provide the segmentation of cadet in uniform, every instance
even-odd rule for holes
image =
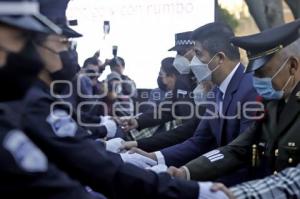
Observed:
[[[48,20],[39,13],[39,4],[35,2],[9,1],[0,0],[0,89],[1,93],[0,100],[0,181],[0,198],[7,199],[5,198],[16,199],[22,198],[39,199],[75,199],[79,198],[86,199],[95,199],[85,189],[80,183],[73,180],[51,163],[50,163],[45,155],[25,134],[19,127],[18,114],[7,105],[12,101],[21,99],[32,82],[36,77],[42,66],[40,59],[31,40],[34,33],[47,34],[51,32],[61,33],[61,29]]]
[[[214,150],[190,162],[183,168],[177,169],[171,168],[169,172],[176,176],[185,177],[190,176],[190,179],[205,180],[213,180],[224,175],[235,171],[245,164],[252,165],[252,173],[254,178],[259,178],[276,173],[288,167],[295,167],[300,161],[300,152],[299,148],[300,142],[299,132],[300,128],[300,123],[299,119],[300,113],[300,83],[300,45],[299,34],[300,20],[292,22],[257,34],[243,37],[236,37],[231,40],[233,44],[246,50],[249,58],[249,63],[246,72],[255,72],[254,85],[258,92],[265,100],[265,109],[264,118],[258,121],[244,133],[227,146]]]
[[[78,180],[82,183],[89,186],[94,190],[102,193],[111,198],[190,198],[198,198],[199,194],[199,184],[195,182],[188,182],[172,179],[168,174],[164,173],[158,175],[151,171],[146,171],[134,166],[130,164],[124,164],[123,159],[126,163],[132,156],[136,157],[139,154],[125,154],[121,155],[107,152],[103,144],[90,139],[86,137],[86,131],[77,124],[68,110],[57,97],[51,95],[50,90],[50,85],[55,79],[53,74],[64,74],[58,75],[60,80],[69,80],[70,74],[60,72],[68,69],[72,71],[71,66],[61,57],[55,52],[62,50],[64,44],[60,43],[66,40],[61,37],[52,35],[39,42],[39,51],[44,62],[44,69],[39,75],[39,79],[27,94],[23,104],[25,108],[23,120],[23,124],[28,133],[29,137],[42,149],[51,161],[53,161],[73,178]],[[56,0],[51,2],[51,9],[57,9],[57,16],[61,16],[65,19],[65,10],[59,10],[60,3],[65,9],[68,1]],[[53,59],[47,59],[50,55]],[[56,46],[51,44],[56,43]],[[138,161],[137,164],[142,164]]]
[[[154,114],[152,110],[144,113],[140,115],[136,118],[125,119],[121,119],[124,130],[126,132],[133,129],[137,129],[140,130],[148,127],[152,127],[158,125],[174,120],[184,118],[189,118],[187,119],[182,119],[183,124],[187,122],[188,128],[195,128],[199,120],[193,118],[193,114],[190,118],[189,116],[191,112],[195,112],[190,108],[194,109],[194,103],[193,99],[192,92],[195,87],[195,81],[193,81],[193,76],[189,67],[190,62],[193,57],[193,50],[194,43],[191,37],[193,32],[185,32],[176,34],[175,39],[175,46],[168,51],[177,51],[177,55],[173,64],[178,72],[178,76],[175,85],[175,89],[167,95],[162,103],[166,103],[162,106],[158,108],[160,108],[157,112],[162,114],[155,114],[160,117],[154,117]],[[198,111],[200,115],[204,112],[204,108]],[[182,139],[184,139],[192,135],[187,133],[187,136]],[[175,102],[181,102],[173,107],[172,105],[177,103]],[[172,114],[172,110],[173,108],[176,114]],[[179,140],[182,141],[181,135],[179,136]],[[192,104],[192,107],[186,104]],[[177,137],[173,138],[177,140]],[[192,117],[192,121],[190,120]]]

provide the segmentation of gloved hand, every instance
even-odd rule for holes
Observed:
[[[136,153],[131,153],[128,152],[120,154],[123,161],[123,162],[128,163],[130,163],[138,167],[145,169],[152,166],[157,165],[157,162],[149,158]]]
[[[158,174],[160,173],[167,172],[168,167],[166,165],[162,164],[159,164],[151,167],[149,167],[146,169],[153,171]]]
[[[122,149],[122,147],[125,142],[122,138],[113,138],[115,139],[111,139],[107,141],[106,142],[106,150],[111,151],[109,152],[120,153]]]
[[[107,136],[105,137],[110,138],[111,138],[115,136],[117,131],[117,127],[116,122],[110,117],[112,116],[100,116],[101,119],[100,126],[105,126],[105,127],[107,131]]]

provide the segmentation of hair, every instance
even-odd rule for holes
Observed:
[[[222,23],[217,22],[213,22],[200,27],[195,30],[194,31],[192,35],[193,40],[200,42],[204,49],[207,50],[211,57],[215,55],[216,53],[220,52],[224,52],[227,57],[231,60],[239,60],[240,58],[240,54],[238,48],[230,43],[231,38],[235,36],[233,31],[229,26]]]
[[[93,57],[98,59],[100,56],[100,51],[99,50],[95,52],[93,56]]]
[[[98,65],[99,64],[99,60],[98,59],[94,57],[89,57],[91,58],[88,58],[84,61],[83,68],[85,68],[89,65]]]
[[[121,57],[116,57],[116,59],[114,58],[111,60],[109,64],[111,68],[118,66],[119,66],[119,63],[123,66],[125,67],[125,62],[123,58]]]
[[[172,57],[166,57],[168,58],[164,58],[161,62],[161,68],[166,74],[167,75],[171,75],[173,74],[177,76],[180,76],[180,74],[174,66],[173,64],[174,60],[174,58]]]

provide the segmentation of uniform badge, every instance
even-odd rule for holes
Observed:
[[[48,160],[41,150],[34,145],[22,131],[18,130],[11,130],[5,138],[3,143],[3,147],[12,154],[16,162],[20,167],[21,168],[28,172],[45,172],[48,168]]]
[[[47,121],[51,126],[55,134],[59,137],[74,137],[77,131],[77,125],[75,122],[67,112],[63,110],[55,110],[48,116]]]

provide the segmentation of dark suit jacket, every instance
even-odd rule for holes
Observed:
[[[193,137],[180,144],[164,149],[161,151],[165,158],[167,165],[181,166],[208,151],[219,146],[225,145],[237,137],[241,133],[245,131],[253,121],[247,118],[244,114],[240,114],[240,118],[236,115],[240,112],[243,113],[243,109],[239,110],[239,103],[242,107],[247,102],[252,101],[256,102],[257,93],[252,84],[252,74],[247,74],[243,73],[244,67],[240,65],[233,76],[229,84],[224,97],[222,110],[225,116],[235,116],[234,119],[227,119],[216,117],[213,119],[206,119],[202,118]],[[204,116],[211,117],[212,113],[216,112],[212,106],[207,106],[206,112]],[[216,102],[215,96],[210,102]],[[214,89],[215,95],[216,93],[216,89]]]

